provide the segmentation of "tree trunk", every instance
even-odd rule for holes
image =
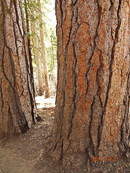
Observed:
[[[41,71],[40,64],[39,65],[40,59],[39,58],[40,56],[38,48],[39,47],[38,44],[38,39],[36,33],[36,27],[33,21],[31,24],[32,33],[35,33],[34,37],[32,39],[33,44],[34,48],[33,46],[34,57],[36,62],[37,68],[38,83],[39,84],[38,95],[41,95],[39,96],[43,95],[43,88],[42,75]]]
[[[86,160],[92,161],[93,156],[108,157],[108,156],[115,157],[123,152],[128,154],[130,147],[130,115],[129,111],[130,91],[130,40],[130,4],[129,0],[123,0],[113,1],[109,0],[105,1],[73,0],[75,1],[56,0],[57,31],[58,51],[58,78],[57,95],[55,113],[55,118],[49,145],[52,156],[63,161],[64,164],[71,164],[77,166],[86,163]]]
[[[51,34],[51,53],[52,51],[51,58],[51,73],[53,71],[54,67],[54,51],[53,42],[53,38]]]
[[[20,0],[0,0],[0,137],[16,133],[23,133],[27,131],[34,121],[35,105],[34,94],[32,90],[32,80],[29,71],[29,67],[28,60],[26,55],[25,46],[24,33],[23,26]]]
[[[41,43],[42,55],[43,60],[44,74],[45,88],[45,98],[46,98],[50,97],[49,90],[48,78],[47,65],[46,58],[45,49],[44,36],[44,32],[43,25],[42,14],[39,18],[40,32]],[[39,12],[41,12],[41,5],[40,0],[37,0],[37,1],[39,5]]]

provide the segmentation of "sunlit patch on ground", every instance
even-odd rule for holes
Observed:
[[[53,96],[49,98],[45,99],[45,97],[43,96],[38,96],[34,99],[36,99],[37,108],[40,109],[47,108],[51,108],[55,107],[55,96]]]

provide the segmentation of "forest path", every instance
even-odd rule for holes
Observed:
[[[45,143],[48,139],[49,138],[52,125],[54,110],[54,108],[44,108],[46,109],[42,109],[38,110],[38,112],[41,117],[43,121],[37,123],[25,134],[21,134],[23,135],[13,137],[9,139],[1,140],[0,143],[0,173],[34,173],[45,172],[45,170],[43,170],[45,165],[40,165],[40,167],[39,168],[35,168],[35,166],[38,161],[41,157],[44,150],[44,145]],[[46,162],[46,165],[50,164]]]

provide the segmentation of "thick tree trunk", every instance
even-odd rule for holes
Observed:
[[[119,0],[115,1],[107,0],[103,1],[77,0],[72,1],[57,0],[56,3],[58,50],[58,76],[57,97],[55,113],[55,118],[49,146],[53,156],[62,160],[64,164],[73,164],[76,166],[83,164],[88,160],[92,161],[93,156],[109,156],[114,157],[123,152],[128,154],[130,146],[130,116],[129,112],[130,90],[130,46],[129,42],[130,28],[130,4],[129,0]]]
[[[29,70],[28,60],[26,55],[25,46],[24,33],[22,20],[22,16],[20,4],[20,0],[0,0],[0,137],[11,134],[16,133],[23,132],[23,133],[27,131],[30,126],[34,123],[34,115],[35,111],[34,109],[35,105],[34,100],[34,94],[32,90],[32,80],[30,75]]]
[[[44,36],[44,32],[43,25],[42,14],[39,18],[40,32],[41,44],[42,56],[43,60],[44,74],[45,88],[45,98],[46,98],[50,97],[49,90],[48,76],[47,67],[46,57],[45,50]],[[37,1],[39,4],[39,12],[43,11],[41,9],[41,5],[40,0],[37,0]]]

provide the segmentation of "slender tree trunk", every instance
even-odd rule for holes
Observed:
[[[51,49],[52,53],[51,60],[51,71],[53,71],[54,67],[54,53],[53,42],[52,35],[51,37]]]
[[[36,34],[35,34],[32,41],[33,41],[33,47],[34,45],[33,49],[34,53],[34,57],[36,61],[37,68],[38,82],[39,86],[38,95],[43,95],[43,88],[42,75],[40,66],[39,61],[40,61],[39,58],[40,56],[38,48],[39,47],[38,43],[38,39]],[[32,33],[36,33],[36,27],[33,21],[31,25],[32,29]]]
[[[34,105],[35,105],[34,101],[34,94],[32,90],[32,79],[29,72],[29,67],[28,60],[26,55],[25,46],[24,33],[21,8],[20,4],[21,0],[0,0],[0,137],[16,133],[23,132],[23,133],[27,131],[30,126],[34,123],[34,116],[35,112]]]
[[[56,0],[57,29],[58,53],[58,76],[57,99],[55,113],[55,118],[49,145],[52,156],[63,161],[64,164],[71,164],[75,166],[88,163],[93,160],[93,156],[98,156],[102,157],[107,156],[115,157],[123,152],[127,155],[129,153],[130,145],[130,115],[129,111],[130,93],[130,22],[130,1],[126,0],[110,1],[112,0],[102,1],[78,0],[72,1]]]
[[[40,31],[41,45],[42,53],[43,61],[44,73],[45,87],[45,98],[46,98],[50,97],[49,90],[48,78],[47,65],[45,51],[44,35],[43,23],[42,16],[42,14],[39,18]],[[37,0],[37,1],[39,4],[39,10],[41,13],[42,9],[41,11],[41,5],[40,0]]]

